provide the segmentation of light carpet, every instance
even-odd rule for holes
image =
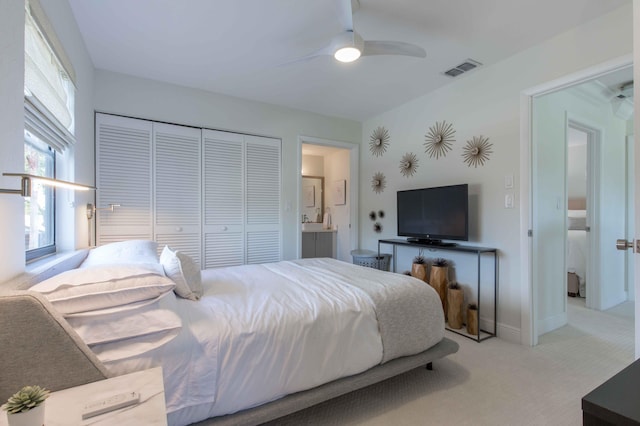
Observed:
[[[569,324],[540,338],[539,345],[532,348],[506,342],[497,337],[478,343],[447,331],[447,336],[460,344],[459,352],[434,363],[434,370],[418,369],[271,422],[267,425],[363,425],[367,426],[459,425],[582,425],[581,398],[633,361],[634,334],[633,305],[629,302],[604,313],[584,308],[584,299],[570,299],[568,304]]]

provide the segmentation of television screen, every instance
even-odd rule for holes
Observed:
[[[432,240],[436,243],[443,239],[468,241],[468,184],[436,187],[399,191],[397,193],[397,214],[398,236],[404,236],[417,240]]]

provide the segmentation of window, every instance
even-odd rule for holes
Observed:
[[[25,199],[25,237],[26,257],[27,261],[37,258],[55,251],[55,189],[50,186],[43,185],[33,180],[31,193],[31,197]],[[55,152],[52,148],[29,132],[25,130],[25,173],[48,177],[55,177]]]
[[[26,173],[47,177],[56,178],[56,160],[64,160],[65,152],[75,144],[74,129],[75,73],[38,0],[25,0],[25,76],[24,91],[25,95],[24,168]],[[32,185],[32,196],[25,199],[25,244],[27,261],[56,252],[56,208],[54,188],[42,185],[34,181]]]

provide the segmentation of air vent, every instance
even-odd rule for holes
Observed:
[[[451,77],[455,77],[459,75],[474,69],[482,65],[480,62],[471,59],[467,59],[462,63],[444,72],[444,74]]]

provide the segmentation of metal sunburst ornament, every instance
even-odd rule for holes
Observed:
[[[429,128],[429,131],[425,137],[426,142],[424,143],[425,147],[425,151],[431,159],[435,156],[436,160],[441,156],[446,156],[446,153],[451,150],[452,143],[455,141],[454,137],[455,131],[450,123],[446,123],[446,121],[438,122],[433,126]]]
[[[388,130],[383,127],[379,126],[373,132],[370,137],[370,150],[373,155],[377,156],[381,156],[386,151],[389,144],[389,139],[390,139]]]
[[[373,226],[374,232],[379,233],[381,233],[383,229],[383,227],[381,223],[379,222],[375,222]]]
[[[373,191],[378,194],[384,191],[384,190],[386,186],[386,179],[384,174],[380,172],[376,172],[378,173],[375,173],[372,179],[371,183]]]
[[[478,165],[483,166],[485,162],[489,160],[489,154],[494,153],[491,149],[492,145],[487,137],[482,136],[475,136],[470,140],[468,140],[466,145],[463,150],[463,154],[464,162],[470,167],[473,165],[476,169]]]
[[[369,214],[369,218],[373,221],[375,221],[377,218],[376,212],[375,211],[371,211]]]
[[[402,158],[399,165],[400,171],[402,175],[408,178],[414,175],[417,170],[418,166],[418,161],[417,157],[414,153],[410,152],[405,154]]]

